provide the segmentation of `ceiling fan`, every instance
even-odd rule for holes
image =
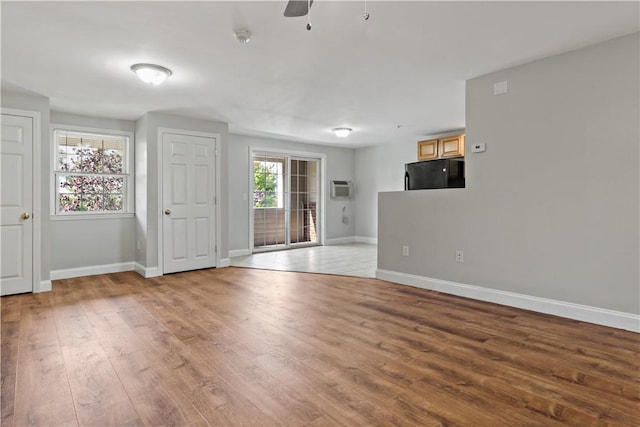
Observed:
[[[284,14],[285,17],[298,17],[302,16],[309,15],[307,24],[306,29],[311,31],[310,9],[312,5],[314,0],[289,0],[285,9]],[[367,0],[364,0],[364,13],[362,14],[362,18],[365,22],[369,19],[370,15],[367,11]]]
[[[285,9],[284,14],[285,17],[298,17],[307,15],[309,11],[310,6],[313,4],[313,0],[289,0]]]

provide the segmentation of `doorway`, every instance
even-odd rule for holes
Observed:
[[[321,241],[321,193],[320,189],[321,177],[321,158],[302,156],[291,153],[273,153],[261,151],[252,151],[252,159],[251,191],[252,195],[251,211],[252,225],[252,252],[259,252],[286,249],[296,247],[319,245]]]

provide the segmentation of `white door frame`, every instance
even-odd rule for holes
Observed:
[[[249,192],[248,202],[249,218],[249,229],[248,244],[249,254],[253,253],[254,247],[254,233],[253,202],[253,159],[255,152],[278,155],[283,155],[295,157],[306,157],[312,159],[318,159],[320,163],[320,172],[319,205],[317,209],[320,213],[320,228],[319,245],[324,245],[325,239],[325,214],[324,210],[325,202],[326,160],[326,154],[322,153],[309,152],[267,147],[253,146],[249,146],[248,172]]]
[[[216,142],[214,149],[215,167],[215,183],[214,187],[216,192],[214,201],[215,227],[215,237],[216,267],[221,267],[221,257],[220,253],[221,243],[221,230],[220,197],[221,183],[220,157],[219,153],[220,149],[221,138],[220,134],[179,129],[159,127],[157,135],[158,165],[158,198],[157,215],[158,225],[157,229],[158,233],[158,271],[160,275],[164,275],[164,257],[163,252],[164,246],[162,220],[163,222],[163,182],[164,174],[163,137],[164,134],[175,134],[200,137],[214,138]]]
[[[41,112],[9,108],[1,108],[1,114],[27,117],[32,119],[32,126],[33,136],[32,165],[33,169],[32,173],[33,179],[32,204],[33,243],[32,250],[32,292],[37,293],[51,290],[51,280],[41,281],[41,229],[42,223],[41,194],[41,133]]]

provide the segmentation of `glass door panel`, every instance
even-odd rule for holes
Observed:
[[[253,205],[254,227],[254,249],[269,249],[286,248],[288,244],[287,239],[287,209],[286,205],[288,196],[286,185],[288,158],[284,156],[277,156],[262,154],[256,154],[253,158]]]
[[[317,244],[319,235],[317,218],[319,177],[318,174],[318,159],[291,158],[291,218],[295,218],[291,224],[291,245],[300,245]]]

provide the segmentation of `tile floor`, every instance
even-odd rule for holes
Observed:
[[[367,277],[375,277],[375,272],[377,265],[377,245],[362,243],[346,244],[310,247],[259,253],[251,255],[231,258],[231,266],[266,269],[291,271],[321,273]]]

